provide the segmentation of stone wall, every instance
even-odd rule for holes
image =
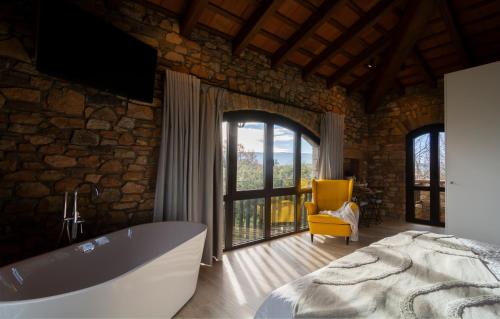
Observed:
[[[403,96],[388,96],[382,106],[377,109],[376,113],[369,115],[368,122],[368,163],[369,167],[368,176],[369,187],[383,191],[383,213],[403,220],[405,215],[406,147],[406,134],[418,128],[431,124],[444,123],[444,112],[443,83],[441,82],[435,90],[423,87],[409,88]]]
[[[360,96],[354,96],[351,100],[351,105],[346,109],[345,120],[344,155],[344,174],[353,173],[359,182],[366,182],[368,175],[368,138],[369,134],[368,127],[368,117],[364,110],[363,104]]]
[[[247,110],[264,111],[269,113],[282,115],[302,125],[316,135],[320,137],[320,129],[321,113],[302,109],[279,103],[276,103],[268,100],[237,93],[226,91],[223,108],[225,112],[240,110]]]
[[[104,191],[98,202],[91,202],[88,185],[82,187],[79,207],[82,215],[88,221],[86,233],[91,236],[151,220],[161,115],[162,77],[159,71],[157,78],[154,104],[143,104],[77,84],[40,74],[34,67],[35,10],[32,1],[19,1],[9,0],[0,2],[0,265],[54,248],[60,227],[64,191],[71,191],[82,182],[101,183]],[[358,122],[361,107],[358,101],[349,99],[342,88],[327,89],[324,80],[316,77],[307,82],[302,81],[299,69],[289,66],[271,70],[268,57],[246,50],[241,57],[232,57],[230,44],[227,40],[200,30],[195,30],[191,39],[180,38],[178,22],[174,19],[148,9],[131,1],[122,1],[116,10],[111,11],[100,1],[77,1],[81,6],[141,40],[157,48],[165,67],[199,76],[204,82],[234,90],[246,92],[255,98],[231,92],[233,105],[227,105],[225,110],[244,109],[259,109],[286,115],[319,134],[319,113],[306,110],[322,111],[326,110],[357,115],[346,119],[347,127],[346,143],[352,150],[363,148],[362,133],[357,133],[365,124]]]
[[[63,196],[65,191],[71,192],[80,184],[86,182],[99,183],[104,189],[99,201],[95,204],[89,201],[89,185],[81,187],[80,212],[88,222],[86,231],[89,236],[102,233],[129,225],[149,221],[153,205],[155,164],[159,132],[160,104],[143,105],[124,100],[111,95],[105,95],[91,89],[45,77],[37,73],[31,64],[0,58],[2,86],[0,90],[5,102],[0,111],[0,249],[3,258],[19,258],[52,248],[56,242],[62,216]]]
[[[80,207],[83,217],[88,220],[87,235],[92,236],[131,225],[150,221],[154,194],[154,179],[159,140],[163,78],[158,71],[154,104],[143,104],[41,74],[34,68],[35,11],[30,0],[0,2],[0,264],[25,257],[54,248],[59,230],[64,191],[70,191],[83,182],[101,183],[104,193],[97,203],[89,201],[89,186],[83,186]],[[271,69],[269,58],[246,49],[240,57],[232,57],[230,41],[197,28],[190,39],[180,38],[177,20],[145,8],[133,1],[122,1],[118,8],[111,11],[100,1],[74,0],[81,6],[141,40],[157,48],[164,67],[198,76],[203,82],[232,90],[224,110],[249,109],[262,110],[286,116],[319,134],[320,111],[332,111],[346,114],[345,149],[346,164],[357,163],[359,179],[385,191],[385,210],[390,214],[404,216],[404,142],[406,132],[423,125],[442,121],[442,90],[410,90],[402,97],[391,97],[373,116],[364,114],[361,97],[349,98],[341,87],[327,88],[323,79],[315,77],[304,83],[299,69],[286,65],[276,69]]]

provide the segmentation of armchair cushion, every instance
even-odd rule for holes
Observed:
[[[311,202],[305,202],[304,205],[307,211],[308,216],[309,215],[313,215],[318,213],[317,209],[317,205],[315,203]]]
[[[309,215],[308,218],[308,222],[311,223],[319,223],[330,224],[345,225],[349,225],[348,223],[343,220],[339,218],[324,214],[316,214],[314,215]]]
[[[312,185],[313,201],[317,206],[317,211],[328,210],[338,210],[342,206],[345,201],[351,201],[352,195],[352,180],[312,180]]]

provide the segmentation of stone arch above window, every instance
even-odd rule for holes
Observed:
[[[274,102],[264,99],[245,95],[233,92],[227,91],[227,95],[224,101],[223,109],[225,113],[228,112],[245,110],[264,111],[268,113],[280,115],[289,119],[303,126],[319,137],[320,135],[320,124],[321,114],[316,112],[310,111],[306,109],[302,109],[284,104]]]

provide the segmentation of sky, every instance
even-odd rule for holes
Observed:
[[[264,123],[246,122],[244,127],[238,129],[238,143],[244,145],[246,150],[263,153],[264,151]],[[274,152],[279,153],[293,153],[294,136],[294,132],[282,126],[274,125]],[[312,154],[312,146],[302,138],[302,152],[300,153]],[[225,124],[223,127],[223,134],[227,134],[226,131],[227,129]]]

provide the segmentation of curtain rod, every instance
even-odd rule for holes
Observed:
[[[250,97],[262,99],[267,100],[274,103],[281,104],[292,107],[300,109],[303,111],[311,112],[319,114],[325,113],[325,111],[307,109],[301,106],[282,100],[266,97],[259,96],[255,94],[243,92],[238,90],[219,86],[208,80],[200,79],[201,83],[214,87],[220,88],[228,91],[234,93],[244,95]],[[164,75],[164,72],[166,69],[182,73],[190,74],[187,72],[172,69],[167,64],[162,61],[161,57],[158,62],[159,69],[157,67],[157,73]]]

